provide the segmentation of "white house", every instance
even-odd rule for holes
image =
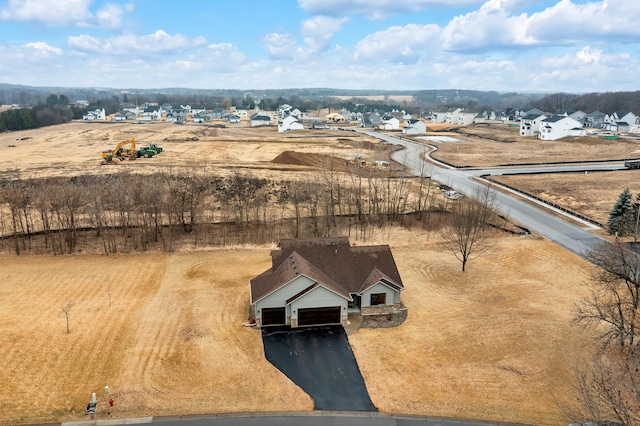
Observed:
[[[460,111],[458,114],[458,119],[457,124],[462,125],[466,125],[471,124],[474,122],[475,118],[478,114],[477,113]]]
[[[97,109],[92,111],[88,111],[87,113],[83,115],[83,120],[86,121],[104,120],[106,119],[106,115],[105,110],[104,108],[100,109]]]
[[[390,115],[387,115],[383,116],[382,121],[378,126],[379,129],[384,130],[399,130],[400,128],[400,123],[399,119]]]
[[[538,138],[544,140],[555,140],[571,136],[585,136],[585,131],[581,126],[580,122],[570,117],[558,115],[560,116],[555,116],[546,118],[542,121]]]
[[[529,137],[537,136],[540,132],[541,122],[548,117],[543,114],[532,113],[525,116],[521,118],[520,123],[520,136]]]
[[[631,112],[622,111],[618,111],[605,116],[602,126],[603,129],[613,131],[628,131],[631,127],[635,125],[638,116]]]
[[[286,132],[294,130],[303,130],[304,128],[303,124],[298,121],[294,116],[290,115],[283,119],[278,121],[278,132]]]
[[[464,110],[461,108],[454,108],[456,109],[451,109],[446,112],[445,114],[445,118],[444,122],[448,124],[458,124],[459,118],[458,119],[459,114]]]
[[[400,293],[404,288],[389,246],[351,246],[348,237],[330,238],[308,238],[280,240],[279,249],[271,252],[272,267],[250,281],[250,315],[258,327],[279,326],[287,325],[293,327],[337,324],[347,325],[349,312],[384,318],[389,325],[401,324],[406,316],[406,310],[400,300]]]
[[[411,119],[406,122],[406,126],[402,129],[402,133],[411,135],[412,134],[425,134],[427,129],[426,123],[420,120],[416,119]]]
[[[251,127],[263,126],[272,124],[271,123],[271,117],[265,114],[261,113],[257,112],[259,113],[252,114],[250,117],[250,123]]]

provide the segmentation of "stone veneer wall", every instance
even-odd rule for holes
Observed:
[[[362,315],[363,320],[360,326],[362,328],[384,328],[397,326],[403,323],[406,319],[408,315],[407,308],[402,303],[390,306],[388,305],[371,307],[371,309],[367,308],[363,308]]]

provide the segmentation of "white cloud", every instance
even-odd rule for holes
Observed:
[[[271,33],[263,36],[263,42],[264,42],[270,57],[277,60],[282,59],[289,59],[293,58],[297,51],[297,42],[294,36],[287,33],[283,34],[275,33]]]
[[[5,20],[28,21],[39,21],[48,25],[63,25],[74,24],[78,22],[83,22],[90,18],[89,6],[93,0],[67,0],[63,1],[53,0],[10,0],[5,7],[0,13],[0,19]]]
[[[346,14],[353,14],[362,15],[372,19],[382,19],[388,16],[423,10],[429,7],[438,6],[452,7],[467,6],[481,4],[483,0],[409,0],[405,1],[389,0],[297,0],[300,7],[311,13],[332,16],[343,16]]]
[[[133,9],[133,4],[119,5],[111,3],[106,4],[94,14],[89,9],[94,0],[9,0],[7,4],[0,12],[0,19],[7,21],[33,21],[40,22],[48,26],[76,26],[80,27],[97,26],[115,28],[120,26],[125,12],[130,13]]]
[[[490,0],[478,10],[452,19],[444,29],[442,33],[442,46],[443,50],[455,51],[480,52],[500,47],[521,46],[535,46],[540,42],[527,34],[527,25],[528,21],[526,15],[511,16],[503,7],[504,0]]]
[[[181,34],[171,35],[162,30],[158,30],[151,34],[143,36],[137,36],[131,33],[127,33],[101,40],[86,34],[78,36],[70,36],[68,39],[69,46],[80,51],[100,53],[110,55],[121,55],[125,56],[131,54],[146,56],[151,56],[161,53],[179,52],[183,50],[205,45],[206,41],[203,37],[197,37],[193,39],[189,39]]]
[[[35,55],[42,57],[49,57],[53,55],[58,56],[62,55],[63,53],[61,49],[56,47],[51,46],[46,43],[42,42],[31,42],[33,43],[28,43],[23,46],[28,49]]]
[[[556,40],[563,40],[592,39],[596,37],[614,37],[628,41],[637,42],[640,31],[637,18],[640,14],[640,2],[602,1],[577,4],[569,0],[562,0],[553,6],[531,16],[527,31],[533,36],[552,44]]]
[[[590,40],[606,38],[615,38],[619,41],[636,42],[640,34],[640,28],[635,18],[640,15],[640,1],[629,4],[607,0],[583,3],[574,3],[570,0],[561,0],[553,6],[529,16],[527,14],[513,15],[511,13],[526,4],[527,0],[516,7],[511,0],[488,0],[479,10],[453,18],[443,31],[442,42],[443,49],[452,51],[483,52],[494,49],[508,47],[558,46],[572,44],[579,40]]]
[[[307,53],[314,54],[325,51],[328,47],[335,33],[339,32],[341,28],[348,20],[348,18],[335,18],[319,15],[311,18],[303,22],[301,32],[304,38],[305,44],[307,48]]]
[[[355,47],[354,59],[362,61],[413,63],[418,60],[422,52],[433,49],[437,46],[440,29],[437,25],[423,25],[409,24],[403,27],[395,26],[369,35],[357,43]]]

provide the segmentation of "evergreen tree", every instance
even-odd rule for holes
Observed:
[[[610,212],[608,224],[609,233],[614,235],[623,236],[632,229],[632,224],[635,224],[634,217],[634,211],[632,207],[632,195],[628,187],[619,195],[618,199]]]

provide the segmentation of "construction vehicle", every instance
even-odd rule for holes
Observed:
[[[136,142],[135,138],[129,140],[118,143],[114,149],[112,150],[103,151],[102,154],[103,161],[101,163],[102,165],[113,164],[117,164],[121,161],[123,161],[126,159],[132,160],[136,159],[136,149],[135,151]]]
[[[152,157],[156,155],[156,151],[152,149],[149,148],[151,147],[143,147],[136,151],[136,157],[139,158],[141,157],[148,158]]]
[[[153,143],[152,142],[149,146],[149,149],[153,150],[158,154],[162,152],[163,152],[163,148]]]

